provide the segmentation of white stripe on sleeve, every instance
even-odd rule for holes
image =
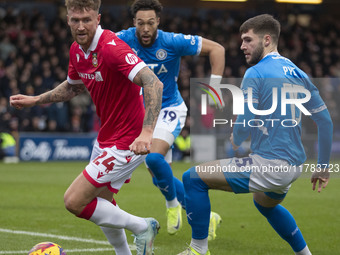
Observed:
[[[198,39],[199,43],[198,41],[198,46],[196,54],[197,57],[201,52],[202,48],[202,40],[203,40],[201,36],[199,36]]]
[[[80,78],[80,80],[72,80],[68,75],[67,78],[68,83],[74,85],[79,84],[83,84],[83,82]]]
[[[320,112],[325,109],[327,109],[327,107],[325,104],[315,109],[312,109],[308,111],[313,114]]]
[[[143,68],[148,65],[145,64],[145,62],[141,62],[136,65],[134,67],[130,72],[128,76],[128,79],[133,82],[133,80],[138,72]]]

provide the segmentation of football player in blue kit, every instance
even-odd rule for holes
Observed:
[[[280,32],[280,23],[270,15],[264,14],[249,19],[242,24],[240,28],[242,43],[241,48],[248,64],[253,65],[246,72],[242,81],[241,87],[244,97],[244,114],[237,117],[230,140],[235,150],[250,136],[252,153],[248,157],[240,158],[231,158],[205,163],[190,169],[183,174],[187,217],[192,229],[192,237],[190,245],[181,255],[191,255],[210,254],[208,247],[208,235],[210,204],[208,193],[209,188],[237,193],[252,193],[255,206],[275,230],[291,247],[295,254],[304,255],[310,255],[311,253],[292,215],[280,204],[286,195],[292,183],[301,175],[302,167],[306,157],[301,140],[301,114],[309,115],[314,121],[318,128],[318,152],[317,171],[313,172],[311,179],[313,191],[318,186],[318,192],[328,184],[329,176],[328,170],[331,150],[333,127],[332,120],[325,104],[321,98],[318,91],[306,74],[288,59],[280,55],[277,49]],[[213,173],[205,170],[210,168],[223,169]]]
[[[135,26],[117,33],[117,36],[128,44],[133,50],[154,72],[164,84],[162,103],[162,108],[153,135],[151,150],[145,161],[153,177],[153,184],[158,187],[166,199],[167,215],[167,230],[169,234],[174,234],[181,228],[182,224],[181,207],[185,208],[184,199],[184,190],[183,183],[173,176],[172,170],[170,164],[172,161],[172,151],[171,147],[184,126],[187,113],[187,108],[183,100],[179,91],[177,81],[179,72],[181,57],[189,55],[208,55],[211,67],[211,79],[220,80],[224,71],[225,63],[225,52],[224,47],[215,42],[196,35],[186,35],[179,33],[164,32],[158,28],[162,6],[158,0],[135,0],[131,7],[131,10],[134,17],[133,21]],[[215,235],[214,230],[221,220],[218,214],[213,212],[211,215],[212,223],[210,231],[210,239],[214,239]]]

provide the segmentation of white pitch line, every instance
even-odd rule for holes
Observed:
[[[110,251],[114,251],[114,249],[112,248],[90,248],[86,249],[78,249],[64,250],[68,253],[77,252],[95,252]],[[0,251],[0,254],[26,254],[30,251]]]
[[[17,230],[6,229],[0,228],[0,232],[13,234],[24,235],[43,237],[61,239],[59,240],[75,241],[89,243],[106,245],[110,245],[108,241],[103,241],[91,239],[88,239],[76,237],[57,235],[50,234],[46,233],[42,233],[25,231]],[[114,249],[112,248],[90,248],[86,249],[82,249],[64,250],[68,253],[75,252],[87,252],[104,251],[111,251]],[[26,254],[29,252],[27,251],[0,251],[0,254]],[[130,245],[129,243],[130,250],[136,250],[136,248],[134,244]]]
[[[0,254],[26,254],[30,251],[0,251]]]
[[[78,249],[66,250],[68,249],[64,250],[68,253],[77,252],[93,252],[108,251],[114,251],[114,249],[112,248],[90,248],[86,249]]]
[[[111,245],[107,242],[109,241],[103,241],[91,239],[87,239],[83,238],[69,236],[57,235],[45,233],[32,232],[26,231],[16,230],[6,229],[0,228],[0,232],[13,234],[24,235],[34,236],[50,238],[54,238],[62,240],[75,241],[89,243],[107,245]]]
[[[0,254],[24,254],[22,253],[26,254],[29,252],[27,251],[0,251]]]

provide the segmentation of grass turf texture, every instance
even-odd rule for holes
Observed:
[[[0,254],[23,254],[37,243],[45,241],[50,241],[60,244],[70,254],[114,254],[113,250],[108,252],[109,245],[76,241],[64,240],[53,237],[36,236],[9,232],[3,230],[23,231],[75,237],[105,241],[105,237],[97,226],[90,222],[77,218],[66,211],[63,204],[63,194],[72,181],[86,166],[87,162],[50,162],[46,163],[30,162],[15,164],[0,164]],[[210,243],[210,250],[213,255],[280,255],[293,254],[288,244],[283,241],[270,226],[265,219],[255,208],[250,194],[237,195],[220,191],[210,191],[212,209],[222,215],[223,221],[217,233],[217,239]],[[340,184],[339,174],[334,174],[328,187],[319,194],[312,191],[309,176],[303,175],[294,183],[285,200],[282,204],[293,214],[313,254],[339,254],[340,246],[340,237],[339,233],[340,223],[340,199],[338,195],[338,188]],[[134,172],[131,183],[124,185],[119,194],[114,197],[121,208],[130,213],[143,217],[155,217],[161,223],[161,229],[155,243],[155,254],[172,255],[183,251],[190,242],[191,232],[183,210],[184,223],[182,231],[174,236],[169,236],[166,231],[165,202],[161,194],[153,185],[149,174],[143,164]],[[190,164],[175,162],[173,166],[175,176],[181,178],[182,173],[189,168]],[[128,241],[131,245],[133,241],[131,233],[127,232]],[[19,251],[16,253],[9,253],[9,251]],[[107,249],[100,252],[100,248]]]

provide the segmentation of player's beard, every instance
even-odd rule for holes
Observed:
[[[94,36],[95,33],[93,33],[93,35],[88,32],[84,33],[86,36],[82,37],[84,38],[79,37],[75,31],[71,31],[73,39],[79,44],[82,48],[87,50],[87,49],[90,45]]]
[[[136,32],[139,43],[143,46],[141,47],[151,47],[155,41],[156,39],[157,33],[157,29],[152,35],[150,38],[150,39],[149,43],[145,44],[142,39],[142,37],[141,35],[138,31]]]
[[[74,38],[77,43],[83,47],[87,45],[88,43],[88,36],[84,37],[86,38],[81,39],[76,35]]]
[[[256,47],[251,55],[251,57],[248,62],[248,64],[253,65],[257,64],[263,57],[264,48],[262,44],[262,42],[259,42],[258,46]]]

